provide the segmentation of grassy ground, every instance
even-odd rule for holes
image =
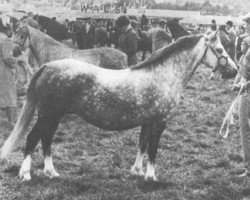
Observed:
[[[53,149],[53,155],[55,168],[60,173],[60,177],[50,180],[42,174],[43,160],[41,146],[37,148],[33,156],[32,174],[32,180],[28,182],[21,182],[17,175],[21,164],[25,138],[20,146],[12,155],[8,162],[0,162],[0,199],[34,199],[38,200],[67,199],[71,200],[78,199],[98,200],[96,199],[110,200],[150,199],[189,200],[235,200],[242,199],[242,186],[244,179],[237,177],[243,167],[238,127],[233,127],[228,139],[221,138],[218,134],[225,113],[236,95],[230,91],[229,86],[232,82],[212,81],[207,80],[210,71],[200,68],[189,83],[183,94],[182,101],[178,108],[178,114],[168,125],[164,132],[160,142],[160,146],[157,156],[157,171],[158,182],[146,182],[141,178],[131,176],[129,170],[135,159],[137,148],[139,128],[121,132],[110,132],[101,130],[86,123],[75,116],[64,118],[54,138]],[[11,130],[2,113],[0,119],[0,146]]]

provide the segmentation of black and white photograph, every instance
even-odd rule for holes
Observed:
[[[0,200],[250,200],[250,0],[0,0]]]

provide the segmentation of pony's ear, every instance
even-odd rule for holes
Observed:
[[[215,42],[217,40],[218,36],[218,29],[215,31],[210,32],[209,36],[208,34],[207,37],[206,41],[210,42],[211,43]]]

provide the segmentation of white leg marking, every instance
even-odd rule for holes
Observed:
[[[30,172],[31,164],[31,155],[27,155],[23,162],[19,172],[19,177],[23,180],[21,181],[26,181],[31,180]]]
[[[230,125],[234,125],[235,124],[234,121],[234,115],[233,112],[230,118]]]
[[[135,162],[130,171],[132,175],[142,176],[146,175],[145,174],[142,169],[142,165],[144,156],[145,155],[141,154],[141,152],[139,148],[138,150]]]
[[[52,158],[51,156],[46,156],[44,160],[44,173],[46,177],[47,175],[50,179],[54,177],[59,177],[59,174],[55,171],[53,163]]]
[[[157,181],[157,179],[155,175],[155,164],[153,164],[149,162],[148,161],[146,174],[145,177],[146,182],[147,181],[151,181],[149,180],[153,181]]]

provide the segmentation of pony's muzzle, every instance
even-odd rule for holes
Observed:
[[[222,70],[221,75],[222,73],[221,78],[224,79],[228,79],[235,78],[238,72],[237,69],[229,69],[231,70],[227,69],[229,70]]]

